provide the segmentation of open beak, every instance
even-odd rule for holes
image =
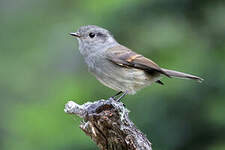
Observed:
[[[80,33],[75,32],[74,33],[70,33],[71,36],[74,36],[79,38],[82,37],[78,34]]]

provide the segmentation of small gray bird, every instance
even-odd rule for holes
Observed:
[[[93,25],[79,27],[78,31],[74,33],[70,33],[70,35],[74,36],[78,39],[79,45],[79,51],[83,56],[85,61],[88,66],[90,72],[92,72],[99,81],[106,86],[118,92],[113,98],[118,95],[123,94],[116,100],[119,100],[127,94],[135,94],[139,90],[155,82],[160,84],[164,84],[160,80],[163,74],[168,77],[175,77],[187,79],[192,79],[201,82],[203,79],[199,77],[192,75],[176,71],[160,68],[156,63],[149,59],[141,55],[136,53],[128,48],[120,44],[116,41],[111,33],[107,30],[97,26]]]

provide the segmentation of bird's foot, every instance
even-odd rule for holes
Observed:
[[[113,96],[108,99],[112,99],[116,101],[117,100],[116,97],[124,92],[121,91],[117,93]]]
[[[120,102],[121,99],[127,95],[127,91],[125,92],[115,101]]]
[[[127,91],[125,92],[119,91],[121,92],[119,92],[113,96],[109,98],[114,100],[116,100],[114,101],[120,102],[121,99],[127,95]],[[122,94],[119,98],[116,99],[117,96],[119,95]]]

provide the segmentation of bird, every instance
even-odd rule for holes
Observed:
[[[144,87],[152,85],[153,83],[164,84],[160,79],[164,76],[171,78],[173,77],[185,79],[191,79],[200,82],[204,80],[197,76],[177,71],[162,68],[153,61],[140,54],[137,53],[117,42],[111,32],[101,27],[94,25],[85,25],[87,26],[82,26],[75,32],[69,34],[74,37],[78,40],[78,44],[79,50],[85,61],[88,67],[89,72],[90,72],[104,85],[118,92],[113,96],[111,98],[115,99],[115,97],[121,95],[117,100],[118,101],[126,95],[129,94],[133,95],[138,91],[144,88]]]

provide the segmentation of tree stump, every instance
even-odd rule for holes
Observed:
[[[143,133],[138,129],[137,129],[132,121],[130,121],[128,114],[129,110],[124,107],[123,103],[111,99],[107,100],[100,100],[93,102],[88,102],[82,105],[77,104],[73,101],[69,101],[65,106],[64,111],[69,114],[74,114],[82,118],[83,118],[80,127],[97,145],[101,150],[152,150],[151,144]]]

